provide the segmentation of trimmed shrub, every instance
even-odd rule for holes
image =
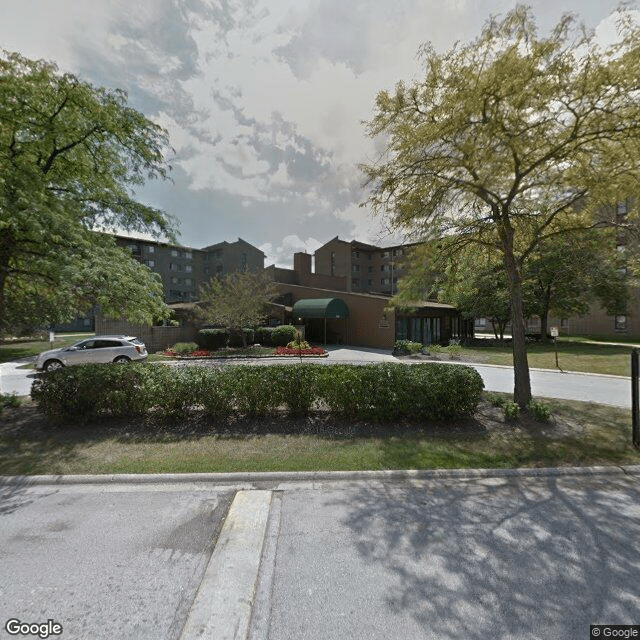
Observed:
[[[193,342],[186,343],[176,343],[171,349],[172,352],[177,355],[187,355],[197,351],[198,347],[197,343]]]
[[[196,409],[221,419],[233,414],[259,418],[284,407],[292,415],[306,415],[315,408],[323,407],[347,418],[379,421],[445,419],[468,416],[473,412],[482,394],[483,381],[474,369],[460,365],[440,366],[430,363],[415,365],[388,363],[377,365],[337,365],[301,364],[258,366],[246,365],[228,365],[220,369],[193,366],[171,367],[141,363],[125,366],[91,364],[65,368],[45,375],[34,382],[32,396],[43,413],[56,424],[90,421],[102,417],[130,417],[152,412],[169,419],[183,418]]]
[[[230,330],[229,335],[228,346],[236,348],[243,347],[245,343],[249,345],[253,344],[255,337],[255,333],[253,329],[249,328],[245,328],[241,330]],[[244,343],[243,340],[243,334],[244,336]]]
[[[446,348],[447,352],[448,352],[451,359],[458,359],[463,349],[458,341],[451,341],[449,345]]]
[[[282,325],[274,328],[271,333],[272,346],[286,346],[290,342],[296,339],[299,331],[292,325]]]
[[[41,411],[56,425],[66,421],[72,423],[85,423],[93,419],[104,416],[123,417],[144,415],[154,403],[154,383],[157,387],[156,379],[164,373],[163,367],[148,366],[132,363],[126,366],[111,364],[87,364],[64,368],[47,374],[35,380],[32,386],[31,395]]]
[[[215,329],[200,329],[195,338],[198,348],[205,350],[214,350],[222,348],[227,345],[228,337],[228,333],[226,329],[219,328]]]

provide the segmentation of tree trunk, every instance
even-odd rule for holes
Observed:
[[[513,249],[513,230],[506,221],[499,229],[503,247],[504,262],[510,284],[511,306],[512,343],[514,378],[514,400],[522,410],[526,408],[532,397],[525,333],[524,311],[521,273]]]
[[[546,343],[548,340],[547,336],[548,332],[548,319],[550,303],[550,287],[547,287],[545,297],[543,301],[542,307],[542,311],[540,315],[541,329],[541,341]]]

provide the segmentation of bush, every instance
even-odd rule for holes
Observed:
[[[543,402],[533,399],[532,399],[527,406],[527,410],[532,417],[539,422],[549,422],[551,415],[551,408]]]
[[[292,349],[301,350],[310,349],[311,347],[309,343],[305,341],[293,340],[295,341],[290,342],[286,345],[288,349]]]
[[[274,329],[273,327],[258,327],[255,331],[255,341],[264,346],[272,346],[272,333]]]
[[[487,401],[491,403],[495,407],[502,407],[506,401],[504,397],[496,393],[487,393],[485,397]]]
[[[505,400],[502,406],[504,414],[505,421],[514,421],[518,419],[520,410],[519,406],[515,401]]]
[[[459,357],[463,349],[459,341],[455,340],[450,340],[449,344],[446,349],[452,359],[455,359]]]
[[[245,328],[241,330],[233,330],[229,331],[229,335],[228,344],[229,347],[239,348],[245,345],[249,345],[253,344],[255,337],[255,333],[253,329],[249,328]]]
[[[197,334],[195,339],[199,348],[207,350],[214,350],[222,348],[228,343],[228,333],[226,329],[219,328],[217,329],[201,329]]]
[[[397,340],[394,344],[394,353],[396,352],[410,354],[417,353],[421,350],[423,346],[421,343],[408,340]]]
[[[171,349],[172,352],[177,355],[187,355],[197,351],[198,347],[197,343],[193,342],[186,343],[176,343]]]
[[[482,379],[475,370],[459,365],[443,367],[433,364],[412,365],[385,363],[381,365],[331,365],[305,364],[260,366],[242,365],[227,366],[217,369],[206,367],[168,367],[160,365],[132,364],[127,366],[91,364],[65,368],[45,375],[34,382],[32,396],[43,413],[56,424],[90,421],[102,417],[131,417],[151,412],[169,419],[183,418],[196,409],[218,419],[233,414],[260,417],[283,408],[295,415],[304,415],[321,406],[348,418],[380,421],[446,419],[468,416],[474,411],[483,390]]]
[[[271,332],[272,346],[286,346],[290,342],[296,339],[298,331],[293,325],[282,325],[274,328]]]
[[[20,398],[15,394],[0,394],[0,415],[1,415],[5,407],[11,407],[15,408],[20,406],[21,402]]]
[[[114,364],[87,364],[64,368],[47,374],[35,380],[32,386],[31,395],[41,411],[56,425],[66,421],[73,423],[82,423],[102,416],[127,417],[145,414],[153,404],[156,395],[162,395],[166,383],[158,385],[155,380],[165,372],[163,367],[150,366],[141,364],[132,363],[126,366]],[[154,384],[159,389],[159,393],[154,393]]]

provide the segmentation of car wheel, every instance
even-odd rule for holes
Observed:
[[[49,360],[45,363],[43,367],[44,371],[49,372],[57,370],[63,368],[64,366],[62,362],[58,360],[52,359],[54,360]]]
[[[119,364],[125,364],[129,362],[130,362],[130,358],[129,358],[126,356],[119,356],[115,358],[113,362]]]

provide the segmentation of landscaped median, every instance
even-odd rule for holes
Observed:
[[[192,366],[180,368],[135,364],[125,367],[97,365],[82,365],[53,372],[35,381],[32,390],[32,396],[41,412],[54,424],[90,422],[102,418],[126,418],[149,415],[186,420],[195,414],[203,414],[213,419],[248,417],[252,418],[282,415],[306,416],[314,412],[328,412],[344,419],[373,420],[382,422],[397,421],[449,420],[472,415],[481,397],[483,385],[480,375],[472,368],[460,365],[444,367],[429,363],[417,365],[386,363],[374,365],[324,365],[303,364],[259,366],[243,365],[217,368]]]

